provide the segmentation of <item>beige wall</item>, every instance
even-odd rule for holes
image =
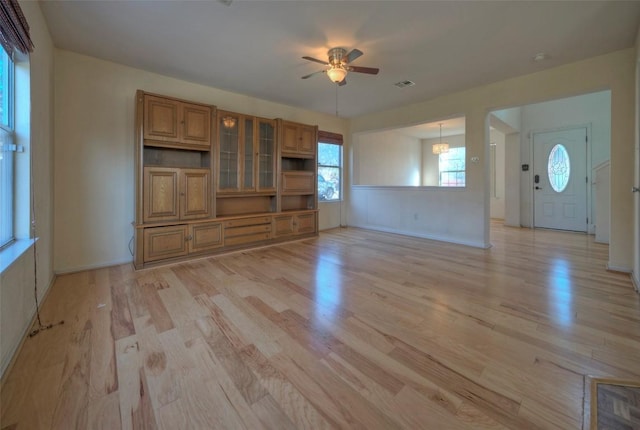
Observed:
[[[354,164],[353,169],[353,183],[360,185],[411,186],[419,186],[422,154],[421,140],[396,131],[390,130],[367,134],[361,134],[353,137]]]
[[[30,55],[31,105],[28,149],[33,157],[33,187],[35,195],[35,215],[39,240],[37,244],[37,257],[39,297],[43,298],[53,279],[52,263],[53,259],[53,169],[52,165],[53,141],[53,126],[52,117],[54,48],[38,3],[22,1],[20,5],[31,28],[31,37],[35,46],[34,52]],[[27,330],[35,312],[34,289],[34,271],[33,250],[30,249],[0,275],[0,375],[4,372]]]
[[[134,96],[137,89],[215,105],[223,109],[272,118],[279,117],[304,123],[317,124],[323,130],[346,134],[348,123],[343,119],[236,94],[159,75],[63,50],[57,50],[55,66],[55,146],[55,250],[54,269],[59,273],[131,261],[128,245],[133,233],[131,223],[134,218]],[[328,223],[335,221],[336,217],[324,213],[320,218],[321,228],[328,228]],[[321,205],[321,211],[339,211],[339,205]]]
[[[397,190],[398,196],[387,190],[359,190],[353,186],[349,212],[349,224],[438,238],[451,237],[457,242],[489,246],[489,192],[488,163],[489,146],[487,116],[492,110],[544,101],[607,89],[611,89],[611,208],[611,238],[609,264],[613,269],[630,270],[632,266],[633,230],[633,207],[629,192],[633,182],[634,128],[635,113],[634,89],[636,50],[631,48],[540,72],[502,81],[420,103],[356,118],[351,121],[351,132],[355,133],[406,126],[458,114],[466,115],[467,157],[479,157],[479,163],[469,163],[467,170],[467,187],[463,190],[421,190],[420,195],[411,195],[414,190]],[[398,202],[411,202],[421,198],[422,204],[401,213],[386,213],[397,208]],[[377,224],[369,222],[373,216]],[[371,210],[384,211],[373,214]],[[375,200],[375,206],[367,206]]]

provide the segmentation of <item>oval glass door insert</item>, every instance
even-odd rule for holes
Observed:
[[[551,150],[548,161],[548,175],[551,186],[553,190],[559,193],[565,190],[568,184],[570,175],[570,162],[569,155],[565,147],[561,144],[556,144]]]

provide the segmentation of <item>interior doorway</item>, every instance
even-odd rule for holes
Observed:
[[[587,170],[588,142],[587,127],[533,133],[534,227],[583,232],[588,232],[587,199],[589,184]]]

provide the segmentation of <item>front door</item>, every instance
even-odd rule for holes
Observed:
[[[558,131],[535,133],[533,139],[534,161],[534,226],[538,228],[545,228],[585,232],[587,231],[587,128],[578,128]]]

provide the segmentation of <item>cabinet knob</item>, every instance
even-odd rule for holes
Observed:
[[[193,236],[191,235],[189,235],[185,237],[185,241],[189,241],[193,239]]]

